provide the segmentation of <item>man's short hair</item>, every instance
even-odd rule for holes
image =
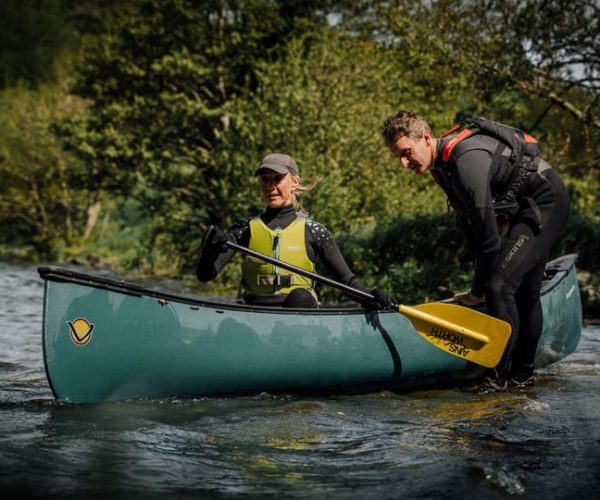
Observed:
[[[386,146],[393,144],[401,137],[406,136],[410,138],[420,138],[422,134],[425,130],[431,133],[431,128],[425,119],[416,113],[404,110],[400,110],[395,114],[387,117],[384,122],[381,130]]]

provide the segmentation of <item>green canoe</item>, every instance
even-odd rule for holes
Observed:
[[[395,311],[370,312],[357,308],[324,308],[316,310],[290,310],[217,302],[156,291],[125,282],[54,267],[40,267],[39,272],[45,283],[43,335],[44,359],[49,383],[57,400],[75,403],[94,403],[111,400],[181,396],[248,395],[262,393],[353,393],[439,385],[480,375],[483,368],[439,350],[416,332],[408,318]],[[582,325],[580,297],[575,271],[575,255],[568,255],[549,263],[543,288],[544,327],[536,362],[539,367],[558,360],[576,350]]]

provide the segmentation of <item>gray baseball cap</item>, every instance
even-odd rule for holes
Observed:
[[[289,154],[275,153],[267,155],[263,158],[259,167],[255,172],[255,175],[259,175],[268,170],[278,173],[283,174],[290,172],[293,176],[299,176],[299,171],[295,161]]]

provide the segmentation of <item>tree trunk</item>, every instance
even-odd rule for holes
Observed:
[[[89,238],[94,229],[96,225],[101,208],[101,202],[97,201],[88,207],[87,212],[87,217],[85,230],[83,236],[84,240],[85,239]]]

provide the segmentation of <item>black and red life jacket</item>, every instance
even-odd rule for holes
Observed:
[[[508,163],[512,170],[511,177],[504,192],[493,201],[497,209],[504,205],[511,206],[516,205],[523,183],[529,175],[537,170],[540,159],[540,150],[538,141],[530,135],[516,128],[479,117],[472,117],[461,122],[442,134],[440,138],[450,137],[443,145],[439,158],[443,164],[448,164],[452,158],[463,152],[461,145],[462,141],[476,134],[480,134],[492,137],[499,141],[498,149],[494,155],[495,160],[499,159],[506,146],[512,151]]]

